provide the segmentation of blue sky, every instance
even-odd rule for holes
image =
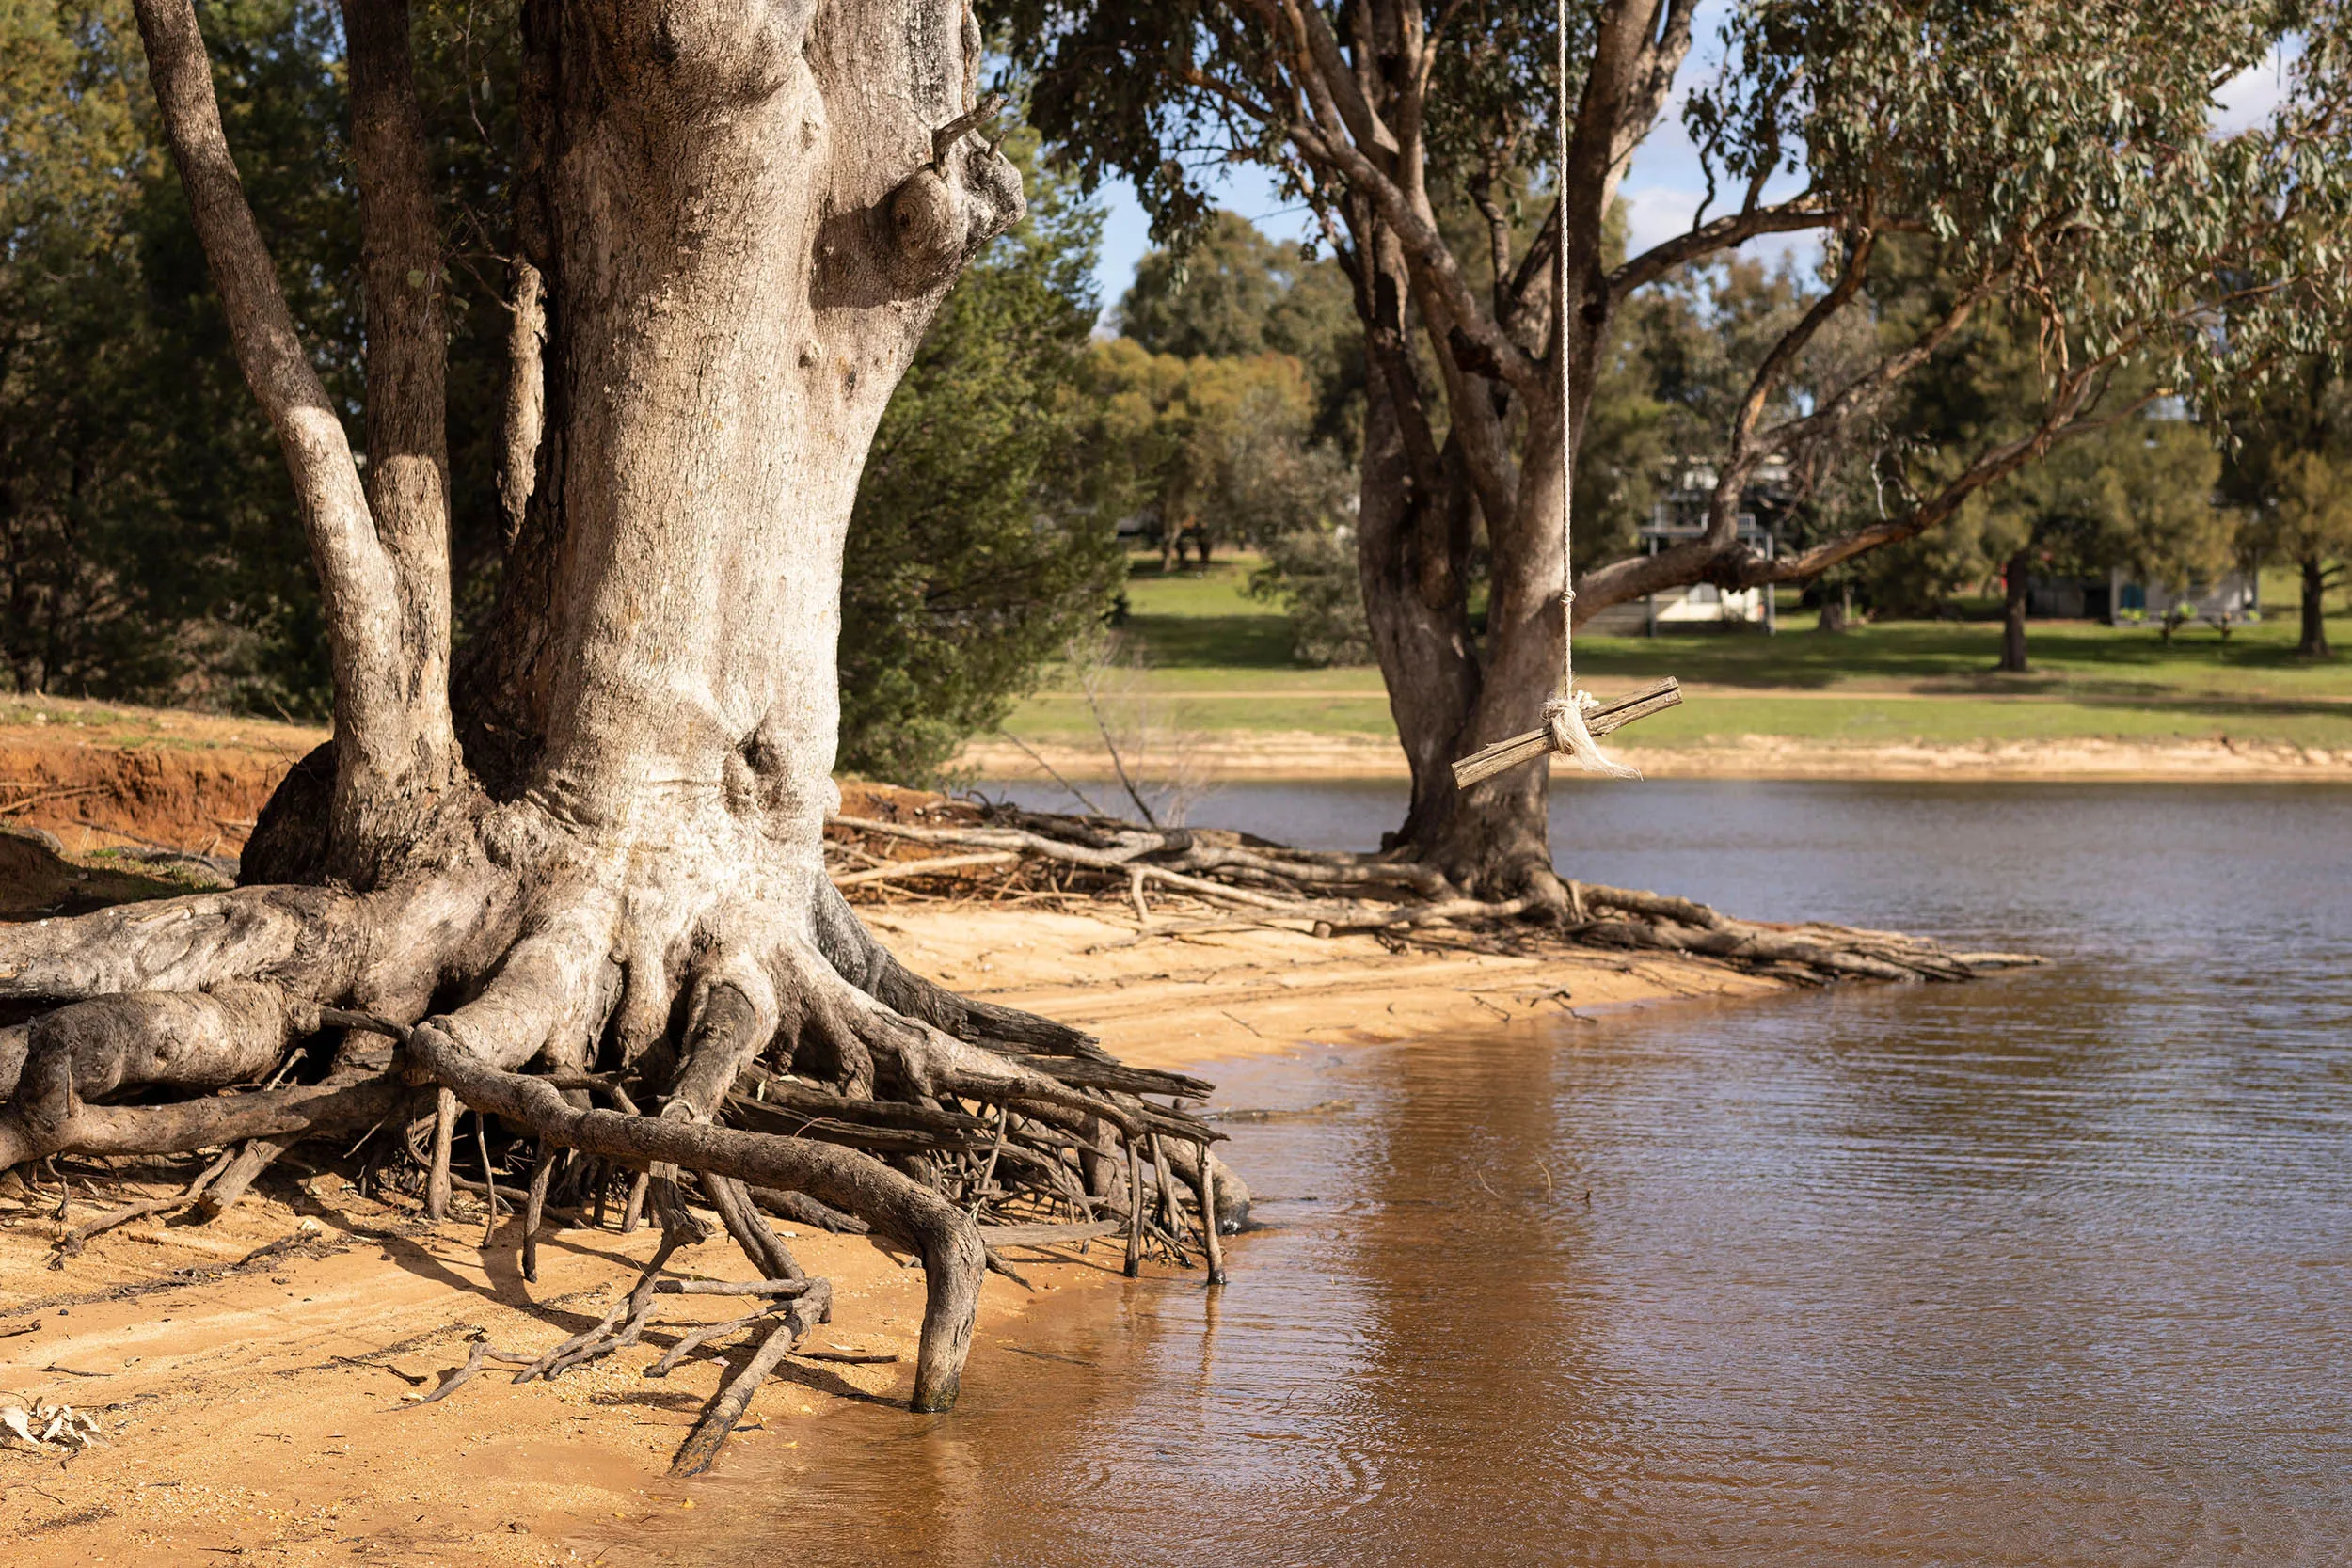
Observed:
[[[1719,31],[1730,6],[1724,0],[1698,7],[1692,49],[1677,79],[1676,103],[1637,152],[1619,194],[1628,210],[1629,244],[1636,252],[1688,228],[1707,187],[1695,148],[1683,132],[1678,104],[1692,85],[1710,77],[1720,65]],[[1105,221],[1096,276],[1104,310],[1112,309],[1130,284],[1138,261],[1152,248],[1147,217],[1124,181],[1103,189]],[[1312,222],[1305,210],[1284,205],[1266,173],[1252,166],[1228,166],[1216,189],[1218,204],[1249,218],[1272,237],[1295,240],[1307,236]],[[2266,116],[2278,104],[2284,82],[2286,53],[2282,51],[2228,84],[2221,91],[2217,130],[2238,130]],[[1807,239],[1772,238],[1754,243],[1756,254],[1811,256],[1816,246]],[[1769,193],[1776,198],[1795,193],[1792,187]]]

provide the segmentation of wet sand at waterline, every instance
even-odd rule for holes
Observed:
[[[485,1253],[480,1208],[460,1194],[461,1219],[431,1228],[409,1202],[363,1199],[337,1174],[304,1174],[291,1160],[225,1220],[203,1227],[142,1221],[98,1238],[59,1272],[46,1268],[56,1188],[0,1201],[0,1401],[37,1399],[97,1412],[108,1442],[66,1465],[0,1451],[0,1540],[20,1543],[39,1560],[181,1565],[232,1551],[267,1563],[545,1563],[589,1560],[611,1546],[606,1534],[666,1539],[739,1473],[833,1467],[842,1418],[857,1412],[918,1431],[902,1407],[922,1309],[921,1277],[865,1241],[785,1227],[804,1267],[835,1282],[835,1313],[809,1347],[899,1354],[897,1364],[853,1365],[795,1357],[760,1394],[711,1478],[670,1482],[667,1461],[720,1384],[724,1362],[699,1356],[659,1382],[641,1375],[674,1338],[657,1330],[639,1347],[556,1381],[516,1387],[493,1370],[430,1408],[412,1407],[484,1336],[504,1349],[538,1350],[596,1322],[655,1246],[654,1233],[562,1228],[542,1243],[540,1282],[522,1282],[511,1221]],[[1048,1011],[1089,1029],[1136,1066],[1199,1065],[1213,1079],[1242,1058],[1313,1041],[1365,1043],[1691,995],[1758,995],[1772,985],[1680,960],[1605,957],[1564,966],[1482,955],[1390,954],[1369,937],[1315,938],[1287,931],[1213,932],[1138,943],[1121,905],[1099,916],[912,898],[864,911],[902,959],[959,989]],[[1096,1314],[1060,1303],[1120,1287],[1119,1248],[1104,1243],[1078,1262],[1015,1253],[1036,1294],[990,1275],[965,1392],[1056,1376],[1059,1365],[1007,1351],[1035,1322],[1084,1323]],[[688,1268],[718,1277],[748,1277],[748,1264],[723,1233],[684,1257]],[[660,1317],[720,1320],[725,1304],[683,1300]],[[107,1191],[105,1205],[169,1191],[160,1182]],[[78,1191],[68,1225],[102,1212]],[[295,1244],[240,1269],[241,1259],[289,1238]]]

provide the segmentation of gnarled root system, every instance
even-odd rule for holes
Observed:
[[[928,1293],[910,1404],[943,1411],[955,1402],[984,1271],[996,1266],[990,1228],[1019,1239],[1124,1233],[1131,1251],[1220,1265],[1216,1232],[1246,1212],[1247,1192],[1210,1152],[1220,1134],[1181,1107],[1209,1085],[1118,1064],[1081,1033],[1035,1016],[956,996],[911,974],[877,945],[833,886],[751,843],[726,813],[657,842],[588,830],[531,802],[500,804],[475,798],[439,821],[399,872],[370,890],[248,886],[0,929],[0,1170],[55,1155],[224,1151],[173,1207],[222,1206],[282,1149],[311,1134],[368,1132],[437,1218],[459,1185],[524,1212],[525,1273],[548,1203],[593,1207],[630,1228],[649,1206],[664,1242],[630,1295],[595,1330],[540,1353],[480,1346],[437,1398],[496,1360],[519,1364],[518,1380],[548,1376],[634,1341],[663,1290],[669,1254],[704,1232],[688,1196],[698,1197],[768,1283],[755,1320],[774,1323],[680,1455],[683,1469],[704,1467],[764,1375],[830,1312],[831,1288],[803,1275],[765,1213],[860,1230],[921,1260]],[[527,1181],[488,1169],[493,1139],[505,1158],[534,1150]],[[125,1211],[61,1242],[62,1259]],[[469,1111],[472,1148],[454,1134]],[[478,1154],[482,1181],[458,1173]]]

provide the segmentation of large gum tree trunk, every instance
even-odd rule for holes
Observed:
[[[1370,378],[1359,526],[1359,561],[1368,621],[1413,783],[1408,818],[1390,842],[1436,868],[1465,894],[1493,899],[1531,898],[1545,906],[1565,905],[1549,845],[1549,765],[1539,761],[1459,790],[1451,772],[1453,762],[1492,742],[1539,726],[1542,705],[1557,685],[1560,655],[1559,458],[1534,445],[1502,526],[1489,526],[1493,560],[1484,650],[1472,637],[1467,603],[1471,497],[1453,441],[1438,455],[1438,483],[1417,480],[1407,455],[1410,412],[1377,375]]]
[[[822,816],[832,804],[841,553],[851,503],[873,431],[933,311],[966,257],[1020,215],[1018,179],[978,137],[960,137],[934,167],[933,132],[971,107],[958,10],[890,0],[808,8],[614,8],[609,17],[549,2],[531,8],[534,104],[545,116],[530,155],[535,221],[524,225],[548,293],[546,429],[538,481],[485,658],[464,687],[465,720],[529,796],[555,816],[601,830],[665,837],[688,826],[727,834],[775,879],[775,894],[806,908]]]
[[[1457,487],[1447,489],[1438,476],[1417,481],[1399,402],[1377,367],[1368,379],[1358,520],[1358,564],[1367,621],[1400,741],[1410,765],[1412,793],[1406,821],[1388,842],[1419,851],[1440,839],[1458,802],[1448,768],[1457,754],[1479,694],[1481,673],[1461,581],[1468,550],[1469,518]]]
[[[1022,215],[1015,172],[974,129],[980,38],[961,0],[525,0],[519,275],[544,280],[543,389],[544,437],[494,622],[451,684],[437,251],[400,0],[346,0],[369,309],[368,485],[298,341],[228,151],[190,0],[135,0],[160,106],[249,382],[279,434],[322,578],[338,673],[335,743],[291,776],[256,834],[246,870],[303,885],[262,885],[0,931],[0,1006],[32,1022],[0,1029],[0,1170],[56,1152],[174,1152],[249,1138],[241,1180],[303,1133],[407,1117],[442,1090],[515,1129],[663,1180],[693,1172],[762,1273],[791,1275],[790,1257],[751,1212],[752,1189],[796,1191],[856,1214],[923,1259],[929,1299],[912,1402],[936,1410],[953,1402],[978,1295],[983,1243],[961,1203],[851,1148],[720,1125],[736,1080],[758,1059],[847,1100],[887,1099],[909,1116],[979,1101],[1050,1177],[1104,1138],[1206,1149],[1211,1131],[1138,1095],[1196,1083],[1109,1067],[1076,1031],[952,995],[909,973],[875,943],[823,875],[821,833],[834,791],[841,555],[852,499],[875,425],[939,302],[968,259]],[[211,1098],[326,1029],[332,1070],[277,1090]],[[1243,1210],[1247,1192],[1225,1176],[1220,1209]]]
[[[1559,685],[1563,618],[1559,507],[1563,472],[1556,438],[1549,449],[1540,438],[1528,441],[1509,513],[1488,526],[1493,544],[1486,643],[1485,677],[1456,757],[1541,725],[1541,708]],[[1464,891],[1492,898],[1527,897],[1552,908],[1565,908],[1566,896],[1554,870],[1549,842],[1549,762],[1548,758],[1489,778],[1458,792],[1454,814],[1426,854]],[[1557,403],[1533,410],[1529,423],[1535,429],[1558,429]]]

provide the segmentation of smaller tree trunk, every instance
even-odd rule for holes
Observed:
[[[2305,557],[2299,563],[2301,578],[2301,619],[2297,656],[2308,658],[2327,658],[2332,657],[2325,626],[2325,595],[2326,577],[2320,558],[2315,553]]]
[[[1407,425],[1421,411],[1403,404],[1390,376],[1375,362],[1368,378],[1357,529],[1360,589],[1371,639],[1411,776],[1411,800],[1405,821],[1383,847],[1403,846],[1425,855],[1445,836],[1458,800],[1449,764],[1470,750],[1464,737],[1480,693],[1482,674],[1468,612],[1464,578],[1471,518],[1466,487],[1453,496],[1416,481]],[[1439,465],[1434,451],[1426,452],[1433,477]]]
[[[1997,668],[2003,672],[2023,673],[2028,671],[2026,643],[2027,592],[2029,546],[2021,546],[2009,559],[2005,571],[2005,614],[2001,654]]]
[[[1843,589],[1838,597],[1826,600],[1821,604],[1817,630],[1826,634],[1842,634],[1849,629],[1851,622],[1851,588]]]

